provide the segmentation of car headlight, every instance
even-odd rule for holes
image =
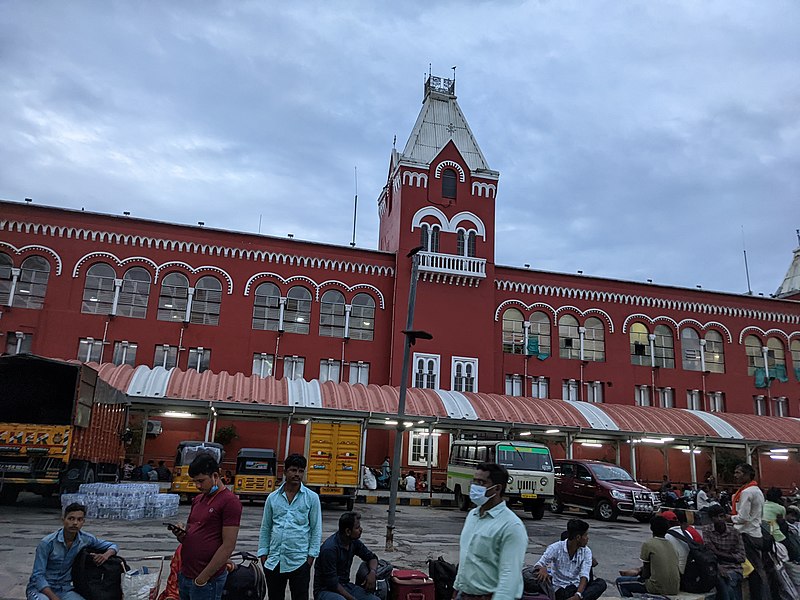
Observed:
[[[540,480],[540,484],[543,488],[544,487],[548,484],[548,479],[544,477],[543,476]]]
[[[624,492],[616,490],[611,490],[611,493],[612,497],[618,500],[624,500],[628,499],[628,496],[626,492]]]

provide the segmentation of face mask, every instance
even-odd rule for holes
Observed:
[[[212,495],[218,491],[219,490],[219,486],[218,485],[214,485],[210,490],[208,493],[208,495]]]
[[[471,485],[469,495],[470,495],[470,499],[477,507],[483,506],[487,502],[494,496],[488,497],[487,498],[486,493],[489,488],[479,485],[473,483]]]

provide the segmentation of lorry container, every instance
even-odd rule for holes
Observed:
[[[358,487],[361,470],[361,447],[362,431],[360,423],[346,422],[322,422],[314,420],[308,424],[305,449],[308,460],[305,485],[318,493],[322,501],[337,501],[346,505],[348,511],[353,509]]]
[[[84,364],[47,359],[31,355],[0,356],[0,486],[0,502],[14,503],[23,489],[47,496],[56,493],[77,491],[80,484],[98,481],[114,482],[118,480],[120,465],[124,456],[127,412],[125,395],[99,378],[96,370]]]

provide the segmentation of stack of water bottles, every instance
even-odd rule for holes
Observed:
[[[91,484],[82,484],[77,494],[62,494],[61,499],[62,509],[75,501],[87,507],[87,518],[94,519],[127,520],[150,519],[161,519],[177,515],[179,504],[179,494],[159,494],[159,485],[155,483],[122,483],[118,484],[95,483]]]

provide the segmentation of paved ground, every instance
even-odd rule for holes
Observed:
[[[426,560],[440,556],[451,562],[458,563],[458,539],[465,514],[454,508],[398,507],[394,554],[384,552],[387,506],[358,504],[364,528],[363,541],[381,557],[387,559],[397,567],[414,568],[427,572]],[[15,507],[0,506],[0,523],[3,533],[0,545],[0,600],[24,598],[24,589],[31,571],[35,547],[42,537],[60,526],[59,507],[55,500],[46,501],[36,496],[24,494]],[[615,579],[618,569],[637,565],[640,544],[650,535],[648,527],[629,519],[621,519],[616,523],[605,524],[590,519],[590,546],[599,562],[596,575],[611,580]],[[137,565],[136,558],[156,554],[171,554],[177,542],[158,521],[138,521],[130,522],[97,520],[87,522],[86,529],[103,538],[115,541],[120,547],[120,552],[133,565]],[[542,521],[534,521],[526,514],[518,511],[531,537],[526,563],[533,564],[547,545],[559,537],[571,515],[554,515],[548,512]],[[245,505],[238,549],[256,552],[262,509],[262,505]],[[323,540],[335,531],[342,508],[337,506],[323,506]],[[188,513],[188,505],[183,505],[178,520],[184,521]]]

